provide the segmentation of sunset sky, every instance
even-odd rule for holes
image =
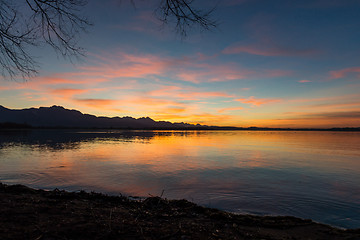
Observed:
[[[250,126],[269,127],[360,127],[360,1],[356,0],[221,0],[195,0],[203,10],[210,9],[217,5],[212,17],[219,22],[217,28],[207,31],[195,28],[184,39],[174,32],[174,25],[163,26],[154,15],[158,0],[135,0],[136,8],[128,1],[109,0],[103,1],[90,0],[83,12],[94,25],[88,29],[88,33],[82,34],[79,44],[86,49],[86,57],[72,62],[57,55],[51,48],[45,47],[30,49],[41,67],[37,76],[24,82],[21,78],[12,80],[0,78],[0,106],[17,109],[57,105],[99,116],[126,116],[139,117],[148,116],[156,120],[205,124],[210,125],[246,127]]]

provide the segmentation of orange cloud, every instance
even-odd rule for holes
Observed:
[[[181,115],[173,113],[162,113],[164,114],[159,114],[158,117],[161,117],[161,120],[165,119],[172,122],[185,122],[193,124],[195,124],[214,125],[218,125],[218,126],[226,124],[233,121],[234,120],[234,116],[219,114],[202,113],[192,114]],[[157,120],[157,117],[153,118]]]
[[[308,83],[312,81],[308,80],[300,80],[297,82],[302,83]]]
[[[353,67],[351,68],[347,68],[339,70],[334,71],[330,71],[331,80],[332,79],[336,79],[343,78],[347,75],[351,73],[360,73],[360,67]],[[360,79],[360,74],[358,76]]]
[[[232,98],[235,96],[222,92],[202,92],[187,90],[181,88],[176,86],[167,86],[157,90],[151,91],[147,93],[147,94],[151,96],[162,97],[166,97],[179,99],[184,100],[197,100],[207,98],[215,98],[219,97],[226,98]]]
[[[122,101],[123,102],[127,104],[133,104],[138,105],[155,107],[160,106],[179,106],[181,107],[185,105],[182,103],[166,99],[162,99],[147,97],[138,97],[134,99],[130,99]],[[151,110],[150,108],[149,110]]]
[[[233,120],[233,116],[227,115],[220,115],[207,113],[204,113],[200,114],[194,114],[190,116],[189,115],[189,119],[194,119],[192,120],[197,122],[197,123],[209,125],[218,125],[223,124],[231,120]]]
[[[235,111],[242,110],[245,108],[241,107],[230,107],[226,108],[223,108],[218,110],[219,113],[222,113],[228,111]]]
[[[154,113],[157,114],[163,115],[164,113],[169,114],[177,114],[186,112],[186,108],[182,107],[170,107],[163,109],[163,111]]]
[[[73,97],[71,96],[76,95],[84,93],[88,91],[89,90],[81,89],[64,88],[59,88],[61,89],[55,89],[51,91],[52,93],[57,95],[61,95],[65,97]]]
[[[231,111],[237,111],[245,109],[242,107],[229,107],[227,108],[222,108],[218,110],[218,113],[221,113]]]
[[[107,99],[74,99],[75,102],[85,105],[90,107],[103,109],[104,108],[108,108],[109,105],[114,105],[118,103],[118,101],[117,100]]]
[[[281,99],[275,99],[257,98],[253,97],[255,96],[251,96],[248,98],[243,98],[235,99],[235,101],[238,101],[245,104],[250,104],[254,106],[259,106],[265,104],[273,103],[281,101]]]
[[[148,92],[147,94],[151,96],[161,97],[162,96],[172,96],[182,90],[183,89],[177,86],[165,86],[159,89]]]
[[[61,84],[76,84],[79,82],[76,80],[68,78],[65,76],[58,76],[61,74],[53,74],[55,75],[48,76],[38,77],[31,80],[30,84],[37,84],[35,85],[44,84],[50,85]]]

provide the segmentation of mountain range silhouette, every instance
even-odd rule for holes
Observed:
[[[137,118],[129,117],[99,117],[88,114],[84,114],[77,110],[73,110],[67,109],[61,106],[57,106],[33,108],[14,110],[16,109],[9,109],[0,105],[0,123],[8,123],[17,124],[25,126],[37,127],[66,128],[110,128],[133,129],[184,129],[203,128],[207,128],[208,126],[196,124],[198,125],[183,123],[173,123],[166,121],[155,121],[148,117]]]
[[[9,109],[0,105],[0,129],[13,128],[96,128],[132,129],[155,130],[236,130],[267,131],[280,130],[313,131],[360,131],[360,127],[326,128],[283,128],[243,127],[221,126],[210,126],[197,124],[179,123],[173,123],[166,121],[156,121],[148,117],[135,118],[131,117],[98,117],[94,115],[84,114],[77,110],[73,110],[67,109],[61,106],[57,106],[21,109]]]

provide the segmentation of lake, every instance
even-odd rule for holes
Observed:
[[[27,131],[0,131],[0,181],[7,184],[24,184],[31,187],[51,190],[56,188],[74,191],[81,190],[102,192],[108,194],[146,197],[152,195],[160,196],[171,199],[187,199],[201,205],[238,213],[247,213],[261,215],[287,215],[311,219],[315,221],[345,228],[360,228],[360,132],[290,131],[128,131],[50,130],[31,130]]]

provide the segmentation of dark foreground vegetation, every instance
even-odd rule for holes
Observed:
[[[0,183],[0,239],[128,239],[261,239],[360,239],[360,229],[354,230],[343,230],[305,220],[292,217],[265,217],[246,215],[237,215],[213,209],[201,207],[185,200],[169,200],[156,197],[151,197],[146,199],[136,200],[121,196],[107,196],[99,193],[69,192],[58,190],[48,191],[31,189],[22,185],[6,185]]]

